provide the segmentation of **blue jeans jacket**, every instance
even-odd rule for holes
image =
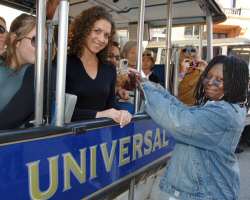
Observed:
[[[240,185],[239,176],[239,166],[234,152],[244,126],[246,115],[246,109],[241,107],[237,104],[233,104],[223,101],[209,101],[203,106],[199,106],[187,107],[163,88],[159,85],[155,85],[149,82],[145,82],[141,84],[145,95],[145,109],[155,122],[172,134],[176,140],[176,146],[172,153],[172,157],[160,182],[160,190],[176,197],[182,200],[237,200],[239,196],[239,189]]]

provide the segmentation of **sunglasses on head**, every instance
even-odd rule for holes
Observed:
[[[196,49],[192,47],[188,47],[181,50],[183,51],[181,52],[186,53],[196,53]]]
[[[6,32],[6,30],[1,24],[0,26],[0,34],[2,34]]]
[[[29,38],[31,37],[22,37],[26,39],[27,39],[31,41],[31,44],[34,48],[36,45],[36,36],[32,36],[34,37]]]

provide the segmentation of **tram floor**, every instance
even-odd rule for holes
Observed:
[[[241,187],[240,196],[240,200],[250,200],[250,189],[249,191],[250,183],[250,147],[246,146],[242,146],[244,150],[244,152],[237,154],[238,160],[239,158],[240,170],[240,175]]]

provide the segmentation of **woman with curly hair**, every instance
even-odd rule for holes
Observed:
[[[112,39],[115,33],[115,26],[111,16],[104,8],[97,6],[84,11],[72,21],[69,38],[69,54],[67,62],[66,92],[77,96],[77,101],[75,110],[73,116],[73,121],[105,117],[111,118],[116,122],[123,126],[130,122],[131,116],[127,111],[115,109],[115,93],[116,71],[114,66],[107,61],[108,51],[112,43]]]

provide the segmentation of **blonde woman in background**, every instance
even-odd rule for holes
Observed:
[[[0,129],[10,129],[19,127],[24,124],[30,120],[33,114],[34,110],[34,69],[33,65],[35,62],[35,55],[36,33],[36,19],[34,16],[26,14],[21,14],[12,22],[8,36],[7,35],[6,46],[7,46],[6,51],[0,61]]]

